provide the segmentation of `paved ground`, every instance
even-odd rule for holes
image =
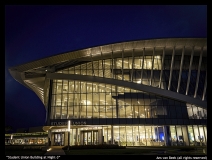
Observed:
[[[49,149],[44,155],[65,155],[65,153],[63,149],[61,148],[64,146],[50,146]]]
[[[143,146],[145,147],[140,146],[142,147],[127,147],[125,148],[141,149],[153,150],[149,153],[144,153],[147,154],[152,154],[150,155],[154,154],[152,155],[157,154],[168,154],[172,155],[177,154],[175,155],[181,154],[196,155],[206,155],[207,153],[207,148],[201,148],[199,147],[198,149],[198,147],[194,150],[187,151],[185,150],[184,152],[182,147],[182,151],[180,148],[170,147],[149,147]]]
[[[150,150],[148,149],[153,150],[149,153],[145,153],[143,154],[152,155],[164,155],[168,154],[172,155],[177,154],[175,155],[181,154],[179,155],[183,154],[196,155],[200,155],[204,154],[205,155],[204,151],[202,149],[194,150],[196,151],[184,152],[178,150],[180,149],[168,148],[163,148],[163,147],[155,149],[154,147],[128,147],[126,148],[141,149],[145,149]],[[64,146],[52,146],[45,148],[49,150],[43,155],[66,155],[63,149],[61,148]]]

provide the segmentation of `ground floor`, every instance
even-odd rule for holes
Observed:
[[[61,145],[59,146],[72,145],[88,145],[109,144],[117,144],[121,146],[203,146],[207,145],[207,127],[204,125],[163,125],[159,126],[151,125],[121,125],[123,126],[117,125],[106,125],[102,126],[98,125],[75,125],[70,128],[70,130],[67,129],[67,126],[53,126],[49,127],[48,132],[48,141],[49,145],[56,146]]]

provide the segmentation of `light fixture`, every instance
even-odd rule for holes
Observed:
[[[70,120],[68,120],[68,131],[70,131],[70,124],[71,126]]]
[[[136,83],[140,84],[141,82],[141,80],[138,80]]]

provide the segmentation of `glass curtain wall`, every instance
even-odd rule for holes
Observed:
[[[63,80],[53,80],[52,102],[52,106],[51,119],[70,119],[93,118],[157,118],[164,119],[171,118],[175,121],[183,121],[183,119],[207,119],[207,110],[198,106],[192,105],[158,96],[140,91],[132,90],[133,89],[118,86],[99,83],[85,82],[81,81]]]
[[[70,133],[71,141],[70,145],[80,144],[84,145],[93,144],[95,145],[100,144],[117,144],[123,146],[170,146],[168,145],[175,146],[205,146],[207,142],[206,126],[200,125],[201,126],[193,125],[175,125],[167,126],[165,127],[169,129],[164,130],[165,126],[156,125],[143,125],[119,126],[117,125],[113,126],[110,125],[106,126],[87,126],[87,127],[71,129]],[[172,140],[170,144],[167,143],[168,139]]]

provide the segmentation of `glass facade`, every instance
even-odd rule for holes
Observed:
[[[110,125],[106,126],[97,125],[93,126],[88,126],[78,127],[70,130],[70,145],[87,145],[110,144],[115,144],[123,146],[195,146],[203,146],[207,145],[207,136],[206,132],[207,132],[206,128],[202,125],[143,125]],[[55,146],[58,141],[57,139],[53,140]],[[67,134],[65,137],[66,141],[67,141]],[[58,133],[54,135],[62,135]],[[64,140],[59,143],[63,143]],[[68,142],[66,142],[66,146]]]
[[[52,88],[51,111],[51,119],[98,118],[178,118],[188,118],[198,119],[207,118],[207,110],[194,105],[173,100],[163,97],[161,97],[129,88],[116,85],[104,84],[103,83],[71,80],[53,80]],[[161,56],[144,56],[144,58],[140,57],[128,58],[118,58],[114,60],[102,60],[90,62],[65,69],[57,72],[57,73],[68,74],[76,74],[94,76],[127,81],[131,81],[135,83],[149,85],[156,87],[160,85],[161,89],[166,89],[169,83],[169,77],[171,56],[165,56],[163,76],[160,83],[161,61]],[[175,60],[177,61],[174,65],[176,70],[173,70],[170,90],[176,92],[179,78],[180,62],[177,62],[182,58],[176,55]],[[201,73],[199,84],[202,86],[197,88],[202,91],[197,92],[200,98],[203,93],[203,86],[205,77]],[[186,90],[186,85],[182,85],[186,82],[182,77],[181,84],[178,88],[180,93]],[[188,93],[193,93],[190,90],[194,90],[195,85],[190,84],[191,86]],[[186,64],[180,70],[189,70]],[[206,70],[205,65],[202,65],[203,72]],[[186,55],[184,58],[185,64],[188,58]],[[184,76],[182,72],[181,76]],[[194,65],[192,68],[195,69]],[[201,85],[200,80],[203,84]]]
[[[73,145],[79,144],[83,145],[104,143],[102,144],[116,144],[124,146],[161,146],[168,145],[172,146],[181,145],[206,145],[207,140],[206,129],[206,125],[183,125],[190,122],[189,119],[207,119],[207,109],[188,103],[171,99],[153,94],[121,86],[95,82],[91,82],[75,80],[66,80],[56,79],[52,81],[51,116],[51,120],[66,119],[68,120],[73,119],[105,119],[119,120],[119,125],[107,125],[101,126],[101,123],[97,123],[100,127],[91,127],[86,125],[82,128],[78,125],[78,133],[75,128],[70,131],[74,138],[69,144]],[[162,55],[156,56],[142,56],[101,60],[95,61],[82,64],[64,69],[57,72],[63,74],[75,74],[101,77],[131,82],[155,87],[167,90],[169,90],[183,94],[186,94],[190,55],[185,55],[182,61],[182,55],[175,55],[173,64],[172,73],[170,73],[170,67],[173,56],[164,56],[164,64],[162,65]],[[194,95],[195,84],[191,84],[193,80],[197,75],[195,66],[198,61],[198,57],[193,57],[193,62],[191,66],[191,74],[190,85],[188,91],[189,96]],[[199,88],[197,94],[200,98],[203,93],[203,89],[206,70],[206,66],[202,64],[200,74]],[[131,125],[123,125],[126,118],[134,121],[140,119]],[[102,133],[99,141],[98,132]],[[153,125],[147,125],[150,120]],[[138,124],[141,122],[145,123],[142,125]],[[170,81],[170,74],[173,75]],[[174,125],[165,125],[167,124],[176,124]],[[202,59],[205,63],[205,58]],[[181,63],[185,64],[182,67]],[[164,68],[162,73],[162,66]]]
[[[189,118],[194,119],[207,119],[207,110],[197,106],[189,104],[148,93],[142,92],[119,86],[97,83],[93,83],[80,81],[58,80],[53,80],[53,90],[51,106],[51,119],[70,119],[93,118],[164,118],[162,119],[170,118],[185,119]]]
[[[187,146],[207,144],[207,43],[207,39],[189,38],[175,38],[171,39],[163,39],[126,42],[95,47],[82,50],[65,53],[19,66],[11,70],[15,77],[20,79],[37,94],[45,106],[47,111],[46,122],[49,140],[52,145],[77,145],[116,144],[124,146],[177,146],[182,145]],[[71,121],[71,125],[67,126],[68,121]],[[68,138],[68,132],[70,132],[70,137]],[[66,129],[70,126],[70,131]]]

